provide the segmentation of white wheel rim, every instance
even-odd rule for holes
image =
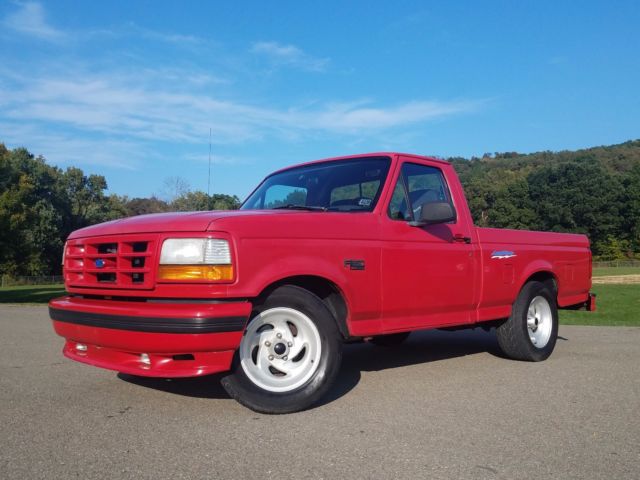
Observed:
[[[545,347],[550,339],[553,326],[553,321],[551,309],[548,301],[543,296],[536,296],[530,303],[527,313],[527,328],[529,337],[534,347],[541,349]]]
[[[294,390],[305,384],[317,370],[321,354],[321,343],[319,331],[311,319],[301,312],[292,308],[278,307],[262,312],[251,320],[241,342],[239,351],[240,363],[247,377],[257,386],[267,391],[280,393]]]

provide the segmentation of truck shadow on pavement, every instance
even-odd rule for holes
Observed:
[[[329,403],[345,395],[359,383],[362,372],[379,371],[485,353],[502,358],[494,332],[486,332],[481,329],[449,331],[434,330],[413,332],[407,341],[400,345],[392,347],[378,347],[368,343],[357,343],[345,345],[340,373],[334,385],[330,391],[317,406]],[[218,374],[195,378],[169,379],[142,377],[119,373],[118,377],[123,381],[140,386],[179,395],[198,398],[225,399],[229,397],[219,382],[225,374]]]
[[[379,347],[369,343],[361,343],[346,345],[343,355],[343,360],[340,374],[333,389],[325,396],[317,406],[324,405],[340,398],[356,386],[360,379],[361,372],[367,372],[380,371],[452,359],[476,354],[487,353],[493,356],[502,357],[495,335],[495,331],[486,332],[481,329],[450,331],[433,330],[413,332],[407,340],[400,345],[389,347]]]

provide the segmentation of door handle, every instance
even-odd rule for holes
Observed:
[[[456,242],[463,242],[466,244],[470,244],[471,242],[471,238],[463,235],[464,234],[455,234],[453,237],[453,241]]]

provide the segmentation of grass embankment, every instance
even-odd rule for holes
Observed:
[[[593,285],[592,291],[597,294],[596,312],[560,310],[560,323],[567,325],[590,325],[613,326],[640,326],[640,284],[616,285],[612,284]]]
[[[64,285],[60,284],[54,285],[43,285],[13,286],[0,288],[0,303],[40,304],[46,303],[51,299],[65,294]]]

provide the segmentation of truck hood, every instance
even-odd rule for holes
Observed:
[[[83,228],[75,231],[70,235],[69,239],[97,236],[121,234],[169,232],[200,232],[207,231],[211,223],[215,220],[236,217],[282,215],[293,213],[289,211],[262,211],[250,210],[245,211],[236,210],[232,211],[216,211],[196,212],[166,213],[142,215],[107,222]]]

